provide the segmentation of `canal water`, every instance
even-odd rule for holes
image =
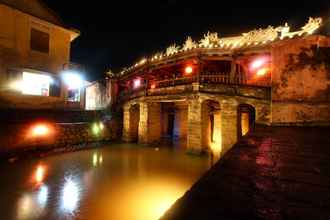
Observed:
[[[14,163],[2,164],[0,168],[1,175],[0,200],[0,207],[1,219],[88,219],[103,220],[107,219],[116,220],[152,220],[160,218],[165,211],[193,185],[210,166],[210,158],[187,155],[183,150],[176,148],[155,148],[124,144],[117,144],[100,148],[56,155],[40,159],[18,161]]]

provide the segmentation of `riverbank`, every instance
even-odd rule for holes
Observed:
[[[162,220],[190,219],[271,219],[330,219],[330,128],[300,127],[264,127],[257,128],[255,133],[245,138],[237,144],[217,163],[180,199],[165,213]]]
[[[121,142],[115,141],[101,141],[99,142],[93,142],[78,144],[67,146],[57,147],[55,148],[51,146],[40,147],[33,149],[29,148],[25,150],[14,151],[8,152],[1,154],[0,159],[0,163],[8,163],[6,162],[12,163],[21,160],[33,159],[38,158],[43,158],[54,155],[72,152],[92,149],[95,148],[100,148],[106,146],[110,144],[117,144]]]

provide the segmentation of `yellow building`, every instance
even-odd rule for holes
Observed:
[[[0,108],[27,108],[31,109],[60,108],[78,108],[84,105],[82,93],[78,88],[71,88],[63,82],[60,75],[64,69],[70,68],[70,43],[79,36],[79,31],[66,27],[57,15],[39,0],[0,0]]]

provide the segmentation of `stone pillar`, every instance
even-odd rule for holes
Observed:
[[[238,127],[237,120],[237,106],[238,106],[236,102],[232,100],[227,100],[222,102],[221,107],[221,119],[222,127],[221,125],[222,135],[222,155],[228,151],[237,141],[238,140],[237,135],[238,137],[237,125]]]
[[[125,104],[123,107],[123,127],[122,140],[126,142],[130,142],[131,141],[130,128],[130,104]]]
[[[201,153],[202,151],[202,106],[201,102],[197,97],[197,99],[189,101],[188,110],[188,124],[187,145],[187,151],[193,153]]]
[[[161,135],[161,107],[160,103],[149,103],[144,102],[140,103],[140,115],[138,140],[139,144],[147,144],[151,143],[160,139]]]
[[[138,132],[138,143],[141,144],[147,144],[148,142],[148,103],[144,102],[141,102],[140,105],[140,118]]]
[[[162,125],[161,118],[161,103],[149,103],[148,106],[148,138],[147,142],[150,143],[154,142],[159,140],[161,136],[161,123]]]

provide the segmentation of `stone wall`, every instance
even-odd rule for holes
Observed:
[[[107,141],[116,139],[117,135],[118,123],[114,120],[109,121],[103,121],[102,123],[104,126],[102,130],[99,126],[100,132],[96,133],[93,129],[94,126],[99,125],[100,121],[95,122],[75,123],[46,123],[49,133],[44,136],[37,137],[32,135],[32,130],[36,123],[18,123],[5,125],[1,124],[0,143],[0,153],[16,152],[28,150],[64,147],[69,147],[80,144],[86,144],[97,141]]]
[[[287,40],[275,44],[272,50],[273,73],[272,74],[272,122],[274,125],[279,124],[314,124],[319,125],[326,124],[330,125],[330,42],[329,38],[317,35],[298,39]]]

